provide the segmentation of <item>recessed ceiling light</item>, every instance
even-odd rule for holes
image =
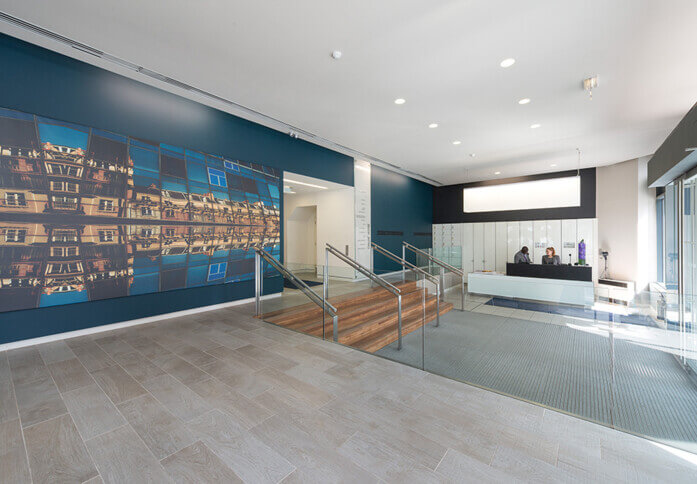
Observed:
[[[474,153],[470,153],[469,156],[473,158],[477,155]]]
[[[551,164],[550,167],[555,167],[558,165],[556,164]]]
[[[438,124],[436,123],[432,123],[428,125],[428,127],[434,129],[432,128],[437,128],[438,126]]]
[[[523,105],[530,103],[531,100],[528,98],[523,98],[518,101],[518,104]]]
[[[336,60],[340,59],[342,56],[343,55],[341,51],[337,50],[336,50],[331,53],[332,58]]]
[[[284,182],[293,183],[306,186],[322,189],[327,189],[327,187],[317,185],[289,179],[284,178]]]
[[[541,124],[539,124],[535,123],[530,126],[531,129],[536,129],[541,127]]]
[[[502,173],[499,171],[497,171],[493,173],[496,175],[500,175]]]
[[[406,102],[405,99],[401,98],[398,98],[394,100],[394,102],[395,104],[400,105],[404,104]]]
[[[515,59],[511,58],[508,58],[501,61],[500,66],[504,68],[507,68],[511,66],[515,63]]]
[[[453,145],[457,145],[461,144],[461,141],[457,140],[456,140],[452,142]]]

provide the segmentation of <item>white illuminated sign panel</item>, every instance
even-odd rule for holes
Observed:
[[[476,187],[463,189],[463,210],[467,213],[487,212],[567,207],[580,207],[580,176],[567,177],[506,184]]]

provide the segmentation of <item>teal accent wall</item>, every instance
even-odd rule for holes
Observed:
[[[254,162],[353,186],[353,159],[349,157],[172,94],[8,36],[0,34],[0,106],[123,134],[189,148],[228,158]],[[0,344],[25,339],[237,300],[253,296],[253,280],[237,283],[195,288],[12,312],[0,312]],[[283,285],[278,277],[264,282],[266,293],[278,292]]]
[[[419,248],[428,248],[432,247],[433,186],[417,180],[376,166],[371,166],[371,233],[372,241],[401,257],[403,240]],[[373,261],[375,273],[381,273],[401,270],[400,265],[376,253]],[[413,255],[408,255],[407,259],[414,263]]]

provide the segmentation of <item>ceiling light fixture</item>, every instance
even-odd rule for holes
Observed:
[[[496,175],[500,175],[502,173],[499,171],[497,171],[493,173]]]
[[[530,126],[531,129],[536,129],[541,127],[541,124],[539,124],[535,123]]]
[[[589,97],[591,101],[593,99],[593,95],[592,91],[593,89],[598,87],[598,75],[591,77],[583,80],[583,86],[584,90],[589,92]]]
[[[518,101],[518,104],[523,105],[530,103],[531,100],[528,98],[523,98]]]
[[[432,129],[434,128],[437,128],[438,126],[438,124],[436,123],[432,123],[427,126]]]
[[[327,189],[327,187],[317,185],[299,181],[284,178],[284,182],[297,184],[321,189]]]
[[[331,57],[336,60],[339,60],[342,56],[343,55],[341,51],[337,50],[335,50],[331,53]]]
[[[472,158],[473,158],[477,155],[475,153],[471,153],[468,155]]]
[[[500,66],[504,68],[507,68],[511,66],[516,62],[514,58],[507,58],[502,61],[501,60]]]
[[[406,100],[402,98],[398,98],[394,100],[394,102],[395,104],[400,105],[404,104],[406,101]]]
[[[555,167],[558,165],[556,164],[551,164],[550,167]]]
[[[453,145],[457,145],[461,144],[461,141],[457,140],[456,140],[452,142]]]

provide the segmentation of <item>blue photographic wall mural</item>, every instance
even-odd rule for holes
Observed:
[[[254,247],[263,247],[277,258],[280,252],[280,172],[256,163],[238,161],[154,141],[130,137],[11,110],[0,108],[0,311],[11,311],[254,279]]]

